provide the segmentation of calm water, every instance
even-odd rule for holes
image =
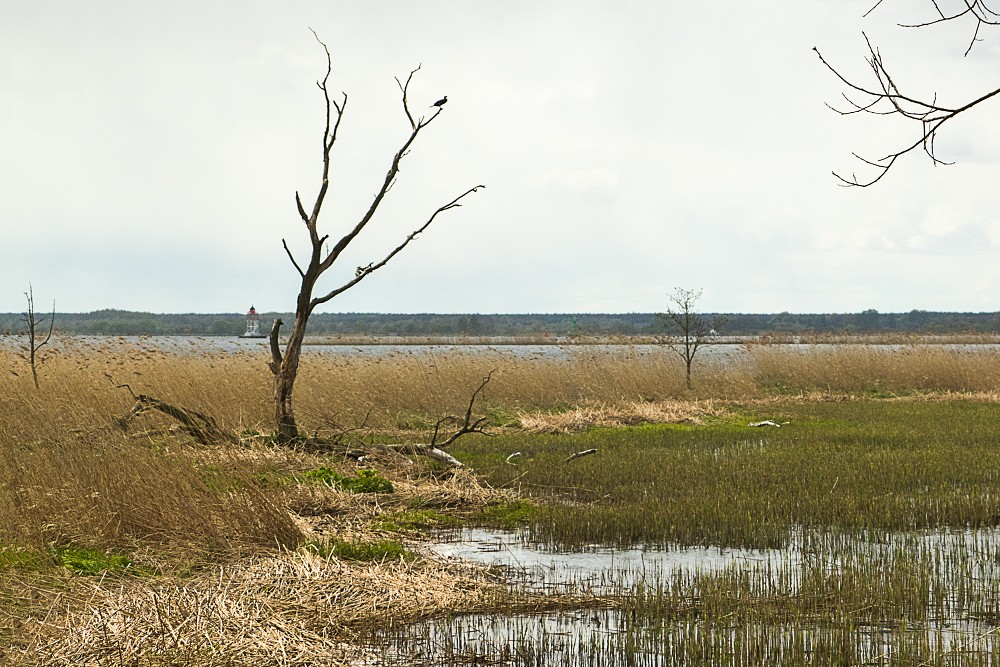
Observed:
[[[541,344],[495,344],[491,345],[443,344],[400,345],[395,344],[345,345],[307,344],[303,348],[306,353],[332,356],[377,357],[404,355],[427,357],[452,354],[475,355],[494,355],[518,358],[570,359],[592,355],[631,357],[655,356],[675,353],[666,345],[638,344],[597,344],[575,345]],[[125,347],[142,347],[180,354],[260,354],[263,358],[269,355],[267,339],[247,339],[229,336],[66,336],[53,338],[50,348]],[[731,364],[747,360],[750,356],[746,345],[733,342],[703,346],[698,352],[698,359],[703,363]],[[858,347],[876,350],[892,351],[906,349],[909,345],[860,343],[816,344],[781,343],[768,346],[775,349],[807,353],[817,351]],[[916,345],[973,352],[991,351],[1000,353],[1000,344],[969,344],[930,343]],[[0,336],[0,346],[20,349],[26,346],[26,336]]]
[[[904,552],[933,566],[935,581],[951,590],[935,613],[899,624],[898,620],[859,624],[815,623],[810,621],[753,623],[695,617],[677,621],[635,615],[619,602],[572,610],[530,614],[470,614],[434,619],[400,628],[373,632],[369,639],[372,653],[364,665],[607,665],[611,666],[658,665],[858,664],[925,664],[909,654],[951,656],[945,664],[1000,664],[990,656],[999,649],[996,627],[971,600],[984,594],[989,609],[1000,585],[1000,528],[980,530],[929,531],[917,533],[839,535],[795,532],[784,550],[761,550],[686,548],[613,550],[596,545],[584,553],[551,552],[528,544],[519,533],[473,529],[441,533],[442,541],[429,547],[435,558],[463,560],[506,569],[512,586],[537,592],[574,593],[582,597],[625,595],[644,586],[655,588],[672,577],[738,570],[760,581],[776,577],[797,589],[805,558],[832,574],[863,557],[887,563]],[[832,650],[840,657],[831,662]]]
[[[653,345],[592,344],[582,345],[522,344],[469,345],[463,344],[430,344],[408,345],[385,344],[346,345],[310,344],[303,345],[304,352],[334,356],[387,356],[405,354],[416,356],[433,356],[457,353],[472,355],[481,354],[495,354],[519,358],[538,357],[565,359],[584,354],[645,355],[660,354],[668,350],[665,346]],[[59,348],[114,347],[149,348],[177,354],[221,354],[258,353],[265,356],[269,355],[268,339],[247,339],[235,337],[218,336],[67,336],[53,338],[49,347]],[[746,348],[739,344],[723,344],[703,347],[699,352],[700,359],[735,360],[746,357]],[[0,336],[0,346],[23,348],[26,344],[26,336]]]
[[[780,562],[798,561],[797,550],[754,550],[726,548],[688,548],[648,549],[641,547],[626,549],[613,549],[598,544],[581,551],[567,552],[550,550],[528,543],[520,534],[506,531],[467,528],[460,531],[448,531],[440,534],[441,541],[430,546],[431,553],[438,558],[462,560],[486,565],[503,567],[515,575],[519,585],[532,590],[548,590],[556,592],[579,591],[595,594],[606,594],[637,583],[654,579],[677,569],[702,572],[717,571],[737,563],[769,564],[773,566]]]

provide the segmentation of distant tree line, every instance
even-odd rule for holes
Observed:
[[[309,334],[327,335],[443,336],[606,335],[650,335],[664,332],[664,322],[653,313],[603,314],[438,314],[315,313],[309,323]],[[718,332],[723,335],[754,335],[822,333],[1000,333],[1000,313],[955,313],[914,310],[906,313],[881,313],[875,310],[866,310],[859,313],[803,314],[788,313],[762,314],[704,313],[707,319],[724,319],[726,323]],[[159,314],[108,309],[87,313],[56,313],[56,329],[58,333],[78,335],[205,335],[234,336],[245,331],[245,315],[241,313],[202,314]],[[0,332],[7,334],[25,333],[23,313],[0,314]],[[267,327],[275,317],[292,318],[292,313],[261,312],[260,319]]]

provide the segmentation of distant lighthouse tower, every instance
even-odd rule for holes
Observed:
[[[260,318],[256,311],[254,306],[251,306],[247,315],[246,316],[246,332],[240,336],[246,338],[262,338],[266,336],[259,331]]]

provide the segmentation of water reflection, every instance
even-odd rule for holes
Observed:
[[[719,665],[900,664],[1000,665],[997,621],[1000,616],[996,592],[1000,587],[1000,528],[889,533],[795,530],[786,549],[767,551],[693,548],[613,550],[596,545],[581,553],[552,552],[526,543],[522,535],[498,531],[464,530],[449,534],[451,540],[431,547],[436,555],[507,568],[512,586],[542,593],[576,594],[577,608],[546,613],[498,613],[458,615],[372,633],[367,641],[377,657],[367,664],[392,665]]]
[[[527,543],[521,533],[473,528],[439,533],[440,541],[428,547],[434,555],[447,559],[457,559],[507,569],[520,586],[537,591],[567,592],[572,591],[603,595],[633,587],[640,582],[657,580],[676,570],[711,572],[739,563],[776,567],[779,563],[795,565],[798,561],[798,550],[760,550],[725,548],[676,547],[667,549],[638,547],[629,549],[614,549],[595,544],[587,549],[570,552],[551,550]]]

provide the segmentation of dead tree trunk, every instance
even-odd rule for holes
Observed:
[[[283,353],[279,341],[279,330],[283,323],[279,318],[274,321],[270,336],[271,359],[269,365],[274,377],[276,433],[280,439],[292,439],[300,436],[293,409],[293,392],[308,320],[315,308],[349,289],[385,265],[431,224],[439,213],[461,206],[460,200],[486,186],[480,185],[470,188],[432,213],[427,221],[381,259],[357,268],[353,277],[340,286],[318,296],[313,295],[320,276],[333,266],[343,252],[369,223],[396,179],[400,163],[408,153],[420,132],[441,114],[443,107],[439,104],[428,118],[421,116],[414,119],[408,104],[408,89],[413,76],[419,69],[412,70],[405,84],[396,79],[402,95],[402,106],[410,127],[410,132],[392,159],[384,180],[373,201],[360,220],[331,247],[327,244],[329,234],[320,235],[317,223],[329,186],[330,157],[347,103],[347,95],[343,92],[339,101],[330,97],[328,82],[332,72],[332,62],[329,49],[317,38],[328,59],[326,74],[317,84],[325,99],[326,121],[323,137],[323,159],[321,185],[311,210],[307,212],[297,191],[295,197],[298,213],[307,230],[310,243],[309,260],[303,267],[295,258],[287,243],[283,240],[284,249],[302,281],[296,304],[295,319]]]

